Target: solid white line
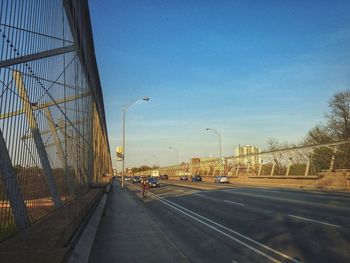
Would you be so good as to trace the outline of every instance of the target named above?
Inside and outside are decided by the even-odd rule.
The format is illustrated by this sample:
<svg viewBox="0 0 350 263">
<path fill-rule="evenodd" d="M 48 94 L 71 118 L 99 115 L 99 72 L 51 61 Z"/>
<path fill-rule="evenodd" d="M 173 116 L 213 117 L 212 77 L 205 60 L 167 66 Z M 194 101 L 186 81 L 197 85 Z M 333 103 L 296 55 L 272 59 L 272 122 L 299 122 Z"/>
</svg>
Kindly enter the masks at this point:
<svg viewBox="0 0 350 263">
<path fill-rule="evenodd" d="M 269 259 L 273 262 L 278 263 L 282 263 L 282 262 L 274 258 L 255 248 L 232 236 L 205 222 L 183 211 L 167 202 L 169 200 L 164 199 L 160 199 L 158 200 L 166 205 L 171 207 L 181 213 L 205 225 L 210 228 L 227 237 L 246 247 L 259 254 Z"/>
<path fill-rule="evenodd" d="M 285 258 L 295 263 L 299 263 L 301 262 L 285 254 L 265 245 L 246 236 L 238 232 L 228 228 L 220 224 L 200 215 L 175 203 L 169 200 L 161 198 L 156 195 L 155 195 L 158 200 L 164 203 L 165 203 L 169 206 L 173 207 L 175 210 L 174 206 L 176 206 L 190 213 L 199 217 L 200 218 L 204 219 L 209 222 L 219 227 L 237 235 L 253 243 L 277 254 L 284 258 Z M 242 243 L 248 246 L 250 246 L 248 244 L 244 243 Z M 181 210 L 179 210 L 183 213 L 186 213 Z M 189 215 L 191 218 L 193 218 L 193 216 Z M 198 221 L 200 219 L 194 218 Z M 180 209 L 175 209 L 178 210 Z"/>
<path fill-rule="evenodd" d="M 226 200 L 223 201 L 225 202 L 237 205 L 241 206 L 245 206 L 245 204 L 232 201 Z"/>
<path fill-rule="evenodd" d="M 306 218 L 299 216 L 289 214 L 288 216 L 291 217 L 307 221 L 309 221 L 318 223 L 330 226 L 341 228 L 342 226 L 337 225 L 328 223 L 326 222 L 316 220 L 312 219 Z"/>
</svg>

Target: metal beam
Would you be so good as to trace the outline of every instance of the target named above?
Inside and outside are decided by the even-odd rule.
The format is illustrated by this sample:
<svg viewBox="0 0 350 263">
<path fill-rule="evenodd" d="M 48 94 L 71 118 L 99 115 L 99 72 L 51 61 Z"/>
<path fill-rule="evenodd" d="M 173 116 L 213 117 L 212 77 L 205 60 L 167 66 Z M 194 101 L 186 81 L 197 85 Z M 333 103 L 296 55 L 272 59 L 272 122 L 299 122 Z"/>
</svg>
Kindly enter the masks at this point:
<svg viewBox="0 0 350 263">
<path fill-rule="evenodd" d="M 28 124 L 31 131 L 44 172 L 49 189 L 55 206 L 58 207 L 62 205 L 62 203 L 55 179 L 53 176 L 52 171 L 50 164 L 44 144 L 41 137 L 36 119 L 34 113 L 33 107 L 30 102 L 25 86 L 23 82 L 22 77 L 19 72 L 13 71 L 13 78 L 17 87 L 19 95 L 22 100 L 23 106 L 25 110 L 25 116 L 26 114 Z"/>
<path fill-rule="evenodd" d="M 76 91 L 86 92 L 89 90 L 85 89 L 84 89 L 78 86 L 66 83 L 62 83 L 57 81 L 57 80 L 54 81 L 40 76 L 27 73 L 24 72 L 16 69 L 8 68 L 8 70 L 15 70 L 19 72 L 23 76 L 32 78 L 36 80 L 39 80 L 47 82 L 53 84 L 51 85 L 55 85 L 62 86 L 63 87 L 72 89 Z"/>
<path fill-rule="evenodd" d="M 53 118 L 51 112 L 49 108 L 45 108 L 44 111 L 48 121 L 48 125 L 50 129 L 51 135 L 53 137 L 54 143 L 56 147 L 58 158 L 60 159 L 62 166 L 66 172 L 68 189 L 69 193 L 73 198 L 75 197 L 74 186 L 75 186 L 74 181 L 69 170 L 68 168 L 67 170 L 68 165 L 67 164 L 67 160 L 64 153 L 61 142 L 59 139 L 58 134 L 56 129 L 56 125 L 53 120 Z"/>
<path fill-rule="evenodd" d="M 0 129 L 0 173 L 2 181 L 3 181 L 7 197 L 11 206 L 11 208 L 18 230 L 25 229 L 23 228 L 27 227 L 30 223 L 25 203 L 21 194 L 20 188 L 17 181 L 15 172 L 12 165 L 11 160 L 5 142 L 3 135 Z"/>
<path fill-rule="evenodd" d="M 71 46 L 67 46 L 53 49 L 40 52 L 33 54 L 23 56 L 15 58 L 2 61 L 0 61 L 0 68 L 2 68 L 25 63 L 45 58 L 59 55 L 75 51 L 76 50 L 75 45 L 69 45 Z"/>
<path fill-rule="evenodd" d="M 75 125 L 78 125 L 83 124 L 89 121 L 87 119 L 83 119 L 83 120 L 75 122 L 71 122 Z M 21 137 L 21 141 L 22 140 L 32 139 L 34 137 L 30 134 L 26 135 L 25 135 Z M 52 129 L 48 130 L 41 131 L 41 135 L 49 134 L 53 132 L 50 130 Z M 69 122 L 68 126 L 66 123 L 66 127 L 70 127 L 72 126 Z M 57 127 L 55 127 L 56 129 L 57 131 Z"/>
<path fill-rule="evenodd" d="M 87 93 L 83 93 L 77 96 L 71 96 L 66 98 L 55 100 L 55 102 L 53 101 L 48 102 L 36 105 L 32 105 L 32 109 L 35 111 L 36 110 L 38 110 L 53 106 L 56 106 L 56 104 L 60 104 L 77 100 L 91 95 L 90 94 L 89 92 L 85 92 Z M 20 110 L 8 113 L 1 114 L 0 116 L 0 120 L 3 119 L 12 117 L 25 113 L 25 109 L 22 109 Z"/>
</svg>

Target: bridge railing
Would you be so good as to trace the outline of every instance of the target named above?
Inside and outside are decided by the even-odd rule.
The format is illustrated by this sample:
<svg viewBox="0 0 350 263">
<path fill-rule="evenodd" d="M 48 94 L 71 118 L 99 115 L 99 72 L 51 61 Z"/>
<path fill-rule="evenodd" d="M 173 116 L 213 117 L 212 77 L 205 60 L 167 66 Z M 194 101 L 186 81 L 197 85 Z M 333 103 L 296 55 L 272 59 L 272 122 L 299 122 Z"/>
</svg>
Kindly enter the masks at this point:
<svg viewBox="0 0 350 263">
<path fill-rule="evenodd" d="M 208 176 L 223 175 L 238 176 L 243 174 L 260 176 L 269 175 L 279 175 L 288 176 L 292 175 L 299 176 L 317 175 L 320 171 L 329 171 L 350 169 L 350 139 L 340 141 L 313 145 L 305 145 L 288 148 L 236 156 L 224 157 L 223 159 L 215 158 L 195 163 L 183 163 L 179 165 L 164 167 L 159 168 L 160 174 L 167 174 L 173 176 L 179 176 L 185 173 L 205 175 Z"/>
<path fill-rule="evenodd" d="M 25 228 L 49 213 L 88 191 L 91 184 L 100 182 L 103 174 L 112 173 L 110 152 L 108 141 L 103 99 L 101 86 L 95 56 L 88 5 L 86 0 L 79 1 L 69 0 L 0 0 L 0 242 Z"/>
</svg>

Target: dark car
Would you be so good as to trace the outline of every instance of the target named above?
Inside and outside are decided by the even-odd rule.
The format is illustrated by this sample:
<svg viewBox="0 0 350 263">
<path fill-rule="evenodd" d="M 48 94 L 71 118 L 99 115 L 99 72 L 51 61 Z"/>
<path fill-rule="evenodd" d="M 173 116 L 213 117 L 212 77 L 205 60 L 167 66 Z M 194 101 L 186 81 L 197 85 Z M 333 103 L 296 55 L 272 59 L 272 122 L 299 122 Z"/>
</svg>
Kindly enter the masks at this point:
<svg viewBox="0 0 350 263">
<path fill-rule="evenodd" d="M 180 180 L 183 181 L 188 181 L 188 176 L 183 175 L 183 176 L 180 177 Z"/>
<path fill-rule="evenodd" d="M 164 180 L 168 180 L 168 175 L 160 175 L 160 179 Z"/>
<path fill-rule="evenodd" d="M 160 184 L 158 180 L 156 179 L 158 178 L 152 177 L 151 177 L 146 180 L 148 180 L 148 184 L 150 188 L 156 187 L 160 187 Z"/>
<path fill-rule="evenodd" d="M 141 183 L 141 177 L 139 176 L 133 176 L 132 179 L 132 183 Z"/>
<path fill-rule="evenodd" d="M 192 182 L 202 182 L 202 177 L 200 175 L 196 175 L 192 177 Z"/>
</svg>

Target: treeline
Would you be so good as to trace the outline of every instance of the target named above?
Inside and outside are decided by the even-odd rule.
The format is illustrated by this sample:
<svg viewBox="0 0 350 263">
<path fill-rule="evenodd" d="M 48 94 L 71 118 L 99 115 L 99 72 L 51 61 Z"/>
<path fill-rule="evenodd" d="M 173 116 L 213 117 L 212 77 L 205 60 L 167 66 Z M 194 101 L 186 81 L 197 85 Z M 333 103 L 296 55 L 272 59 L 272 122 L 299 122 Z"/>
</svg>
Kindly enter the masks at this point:
<svg viewBox="0 0 350 263">
<path fill-rule="evenodd" d="M 281 149 L 301 145 L 310 145 L 335 142 L 350 139 L 350 90 L 335 93 L 331 98 L 328 105 L 329 110 L 325 115 L 325 122 L 318 124 L 310 130 L 300 142 L 296 144 L 289 144 L 286 142 L 281 143 L 274 139 L 269 139 L 267 142 L 269 150 Z M 333 148 L 325 147 L 315 149 L 309 157 L 314 168 L 317 172 L 321 170 L 326 170 L 330 168 L 330 164 L 333 154 L 334 156 L 334 169 L 346 168 L 350 168 L 350 143 Z"/>
<path fill-rule="evenodd" d="M 135 167 L 131 168 L 131 171 L 134 175 L 134 173 L 139 172 L 147 171 L 151 169 L 158 169 L 159 167 L 155 165 L 151 167 L 146 165 L 143 165 L 139 167 Z"/>
</svg>

